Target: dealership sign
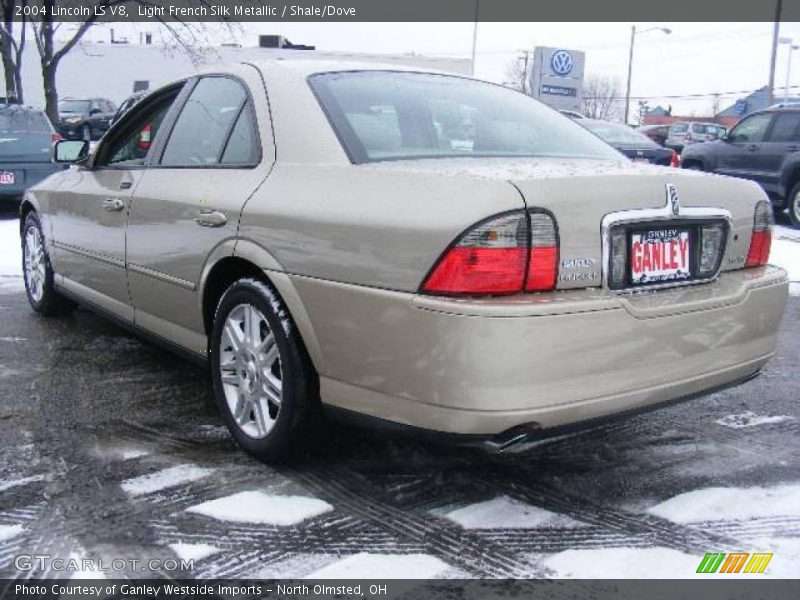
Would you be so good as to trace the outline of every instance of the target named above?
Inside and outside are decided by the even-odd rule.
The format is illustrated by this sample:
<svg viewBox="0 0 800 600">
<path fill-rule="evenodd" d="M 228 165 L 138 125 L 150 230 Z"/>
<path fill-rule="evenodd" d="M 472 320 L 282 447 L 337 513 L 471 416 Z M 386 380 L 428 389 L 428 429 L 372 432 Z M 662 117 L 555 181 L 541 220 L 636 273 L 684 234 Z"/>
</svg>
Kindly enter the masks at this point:
<svg viewBox="0 0 800 600">
<path fill-rule="evenodd" d="M 545 103 L 557 109 L 566 110 L 580 110 L 584 72 L 585 54 L 580 51 L 551 47 L 536 47 L 528 81 L 528 90 L 530 94 Z"/>
</svg>

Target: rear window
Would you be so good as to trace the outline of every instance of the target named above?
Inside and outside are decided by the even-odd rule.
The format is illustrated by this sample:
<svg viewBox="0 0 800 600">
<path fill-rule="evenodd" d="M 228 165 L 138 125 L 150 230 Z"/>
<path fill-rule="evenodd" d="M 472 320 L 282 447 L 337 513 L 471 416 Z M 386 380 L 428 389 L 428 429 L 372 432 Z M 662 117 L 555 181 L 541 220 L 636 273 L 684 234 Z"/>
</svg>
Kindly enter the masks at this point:
<svg viewBox="0 0 800 600">
<path fill-rule="evenodd" d="M 688 125 L 685 123 L 680 123 L 678 124 L 672 125 L 669 131 L 670 134 L 680 134 L 688 132 Z"/>
<path fill-rule="evenodd" d="M 658 148 L 659 146 L 647 136 L 625 125 L 601 121 L 596 121 L 584 120 L 581 124 L 605 141 L 615 147 L 628 148 Z"/>
<path fill-rule="evenodd" d="M 395 159 L 490 156 L 546 156 L 591 158 L 620 160 L 619 154 L 573 121 L 527 96 L 497 85 L 444 75 L 379 71 L 315 74 L 309 81 L 352 161 L 356 163 Z"/>
<path fill-rule="evenodd" d="M 88 112 L 90 104 L 90 100 L 62 100 L 58 106 L 59 112 L 66 113 L 81 113 Z"/>
<path fill-rule="evenodd" d="M 46 116 L 42 112 L 31 110 L 7 109 L 5 110 L 0 110 L 0 131 L 7 133 L 51 133 L 51 128 Z"/>
</svg>

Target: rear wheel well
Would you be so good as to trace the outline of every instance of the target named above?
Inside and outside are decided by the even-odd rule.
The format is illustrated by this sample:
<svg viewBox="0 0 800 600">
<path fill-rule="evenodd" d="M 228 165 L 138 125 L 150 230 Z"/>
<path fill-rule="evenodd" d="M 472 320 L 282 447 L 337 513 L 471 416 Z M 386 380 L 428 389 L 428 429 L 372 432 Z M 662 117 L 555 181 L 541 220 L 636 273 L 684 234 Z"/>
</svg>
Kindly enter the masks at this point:
<svg viewBox="0 0 800 600">
<path fill-rule="evenodd" d="M 698 167 L 700 170 L 704 170 L 704 166 L 701 160 L 697 159 L 687 159 L 682 161 L 681 166 L 684 168 Z"/>
<path fill-rule="evenodd" d="M 229 257 L 221 260 L 213 267 L 207 278 L 203 293 L 203 315 L 205 331 L 209 336 L 213 327 L 215 312 L 223 293 L 236 281 L 243 278 L 252 278 L 266 282 L 270 281 L 261 269 L 249 261 L 236 257 Z"/>
<path fill-rule="evenodd" d="M 790 200 L 790 195 L 793 189 L 800 181 L 800 165 L 795 165 L 788 174 L 786 178 L 785 195 L 785 201 L 784 206 L 788 205 L 788 201 Z"/>
</svg>

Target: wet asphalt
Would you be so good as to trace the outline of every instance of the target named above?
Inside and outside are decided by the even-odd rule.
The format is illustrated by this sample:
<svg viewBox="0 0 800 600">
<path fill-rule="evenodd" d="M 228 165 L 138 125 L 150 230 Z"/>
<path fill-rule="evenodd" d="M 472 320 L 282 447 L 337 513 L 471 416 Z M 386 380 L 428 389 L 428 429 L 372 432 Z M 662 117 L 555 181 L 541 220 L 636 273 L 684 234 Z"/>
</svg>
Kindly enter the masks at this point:
<svg viewBox="0 0 800 600">
<path fill-rule="evenodd" d="M 220 551 L 197 562 L 191 577 L 301 576 L 330 561 L 358 554 L 426 554 L 452 566 L 452 574 L 481 577 L 547 576 L 543 558 L 565 550 L 613 547 L 661 547 L 695 554 L 749 547 L 752 538 L 774 535 L 800 537 L 800 522 L 789 517 L 768 522 L 728 521 L 688 527 L 645 513 L 647 508 L 676 495 L 701 488 L 771 486 L 800 480 L 800 298 L 790 297 L 776 357 L 758 377 L 738 387 L 516 453 L 497 456 L 474 450 L 437 446 L 331 424 L 309 442 L 309 451 L 287 465 L 272 468 L 252 460 L 235 447 L 213 405 L 206 371 L 140 339 L 84 309 L 62 319 L 45 319 L 33 315 L 22 292 L 0 292 L 0 526 L 22 527 L 21 533 L 0 541 L 0 577 L 52 577 L 56 573 L 38 570 L 21 573 L 12 562 L 21 553 L 45 552 L 66 557 L 174 558 L 173 544 L 211 544 Z M 324 500 L 334 509 L 290 526 L 219 521 L 184 511 L 193 505 L 255 488 L 277 495 L 300 495 Z M 441 516 L 445 511 L 498 497 L 504 496 L 584 523 L 583 528 L 463 528 Z M 212 469 L 211 475 L 137 496 L 124 491 L 123 482 L 180 465 Z M 774 424 L 737 429 L 718 424 L 720 417 L 748 413 L 794 417 Z M 160 571 L 124 572 L 124 576 L 176 576 Z"/>
</svg>

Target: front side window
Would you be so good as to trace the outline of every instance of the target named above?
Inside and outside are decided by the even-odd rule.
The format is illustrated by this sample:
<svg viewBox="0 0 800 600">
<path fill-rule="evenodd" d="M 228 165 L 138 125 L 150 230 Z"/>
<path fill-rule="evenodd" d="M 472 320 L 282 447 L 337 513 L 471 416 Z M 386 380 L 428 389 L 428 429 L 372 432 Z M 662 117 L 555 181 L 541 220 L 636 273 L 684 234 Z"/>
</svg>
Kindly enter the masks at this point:
<svg viewBox="0 0 800 600">
<path fill-rule="evenodd" d="M 772 117 L 771 113 L 763 113 L 747 118 L 736 125 L 729 136 L 729 140 L 733 142 L 760 142 L 764 139 L 765 133 Z"/>
<path fill-rule="evenodd" d="M 491 156 L 516 157 L 572 157 L 619 160 L 619 154 L 573 121 L 527 96 L 497 85 L 444 75 L 382 71 L 319 74 L 311 77 L 309 81 L 351 159 L 356 163 L 395 159 Z"/>
<path fill-rule="evenodd" d="M 227 140 L 243 109 L 247 100 L 246 91 L 240 83 L 228 77 L 205 77 L 199 81 L 191 93 L 173 128 L 161 159 L 161 166 L 194 167 L 212 166 L 220 164 Z"/>
<path fill-rule="evenodd" d="M 116 135 L 100 148 L 97 160 L 95 164 L 99 166 L 140 166 L 144 164 L 145 160 L 166 115 L 173 103 L 177 94 L 177 90 L 155 104 L 145 108 L 126 126 Z"/>
</svg>

